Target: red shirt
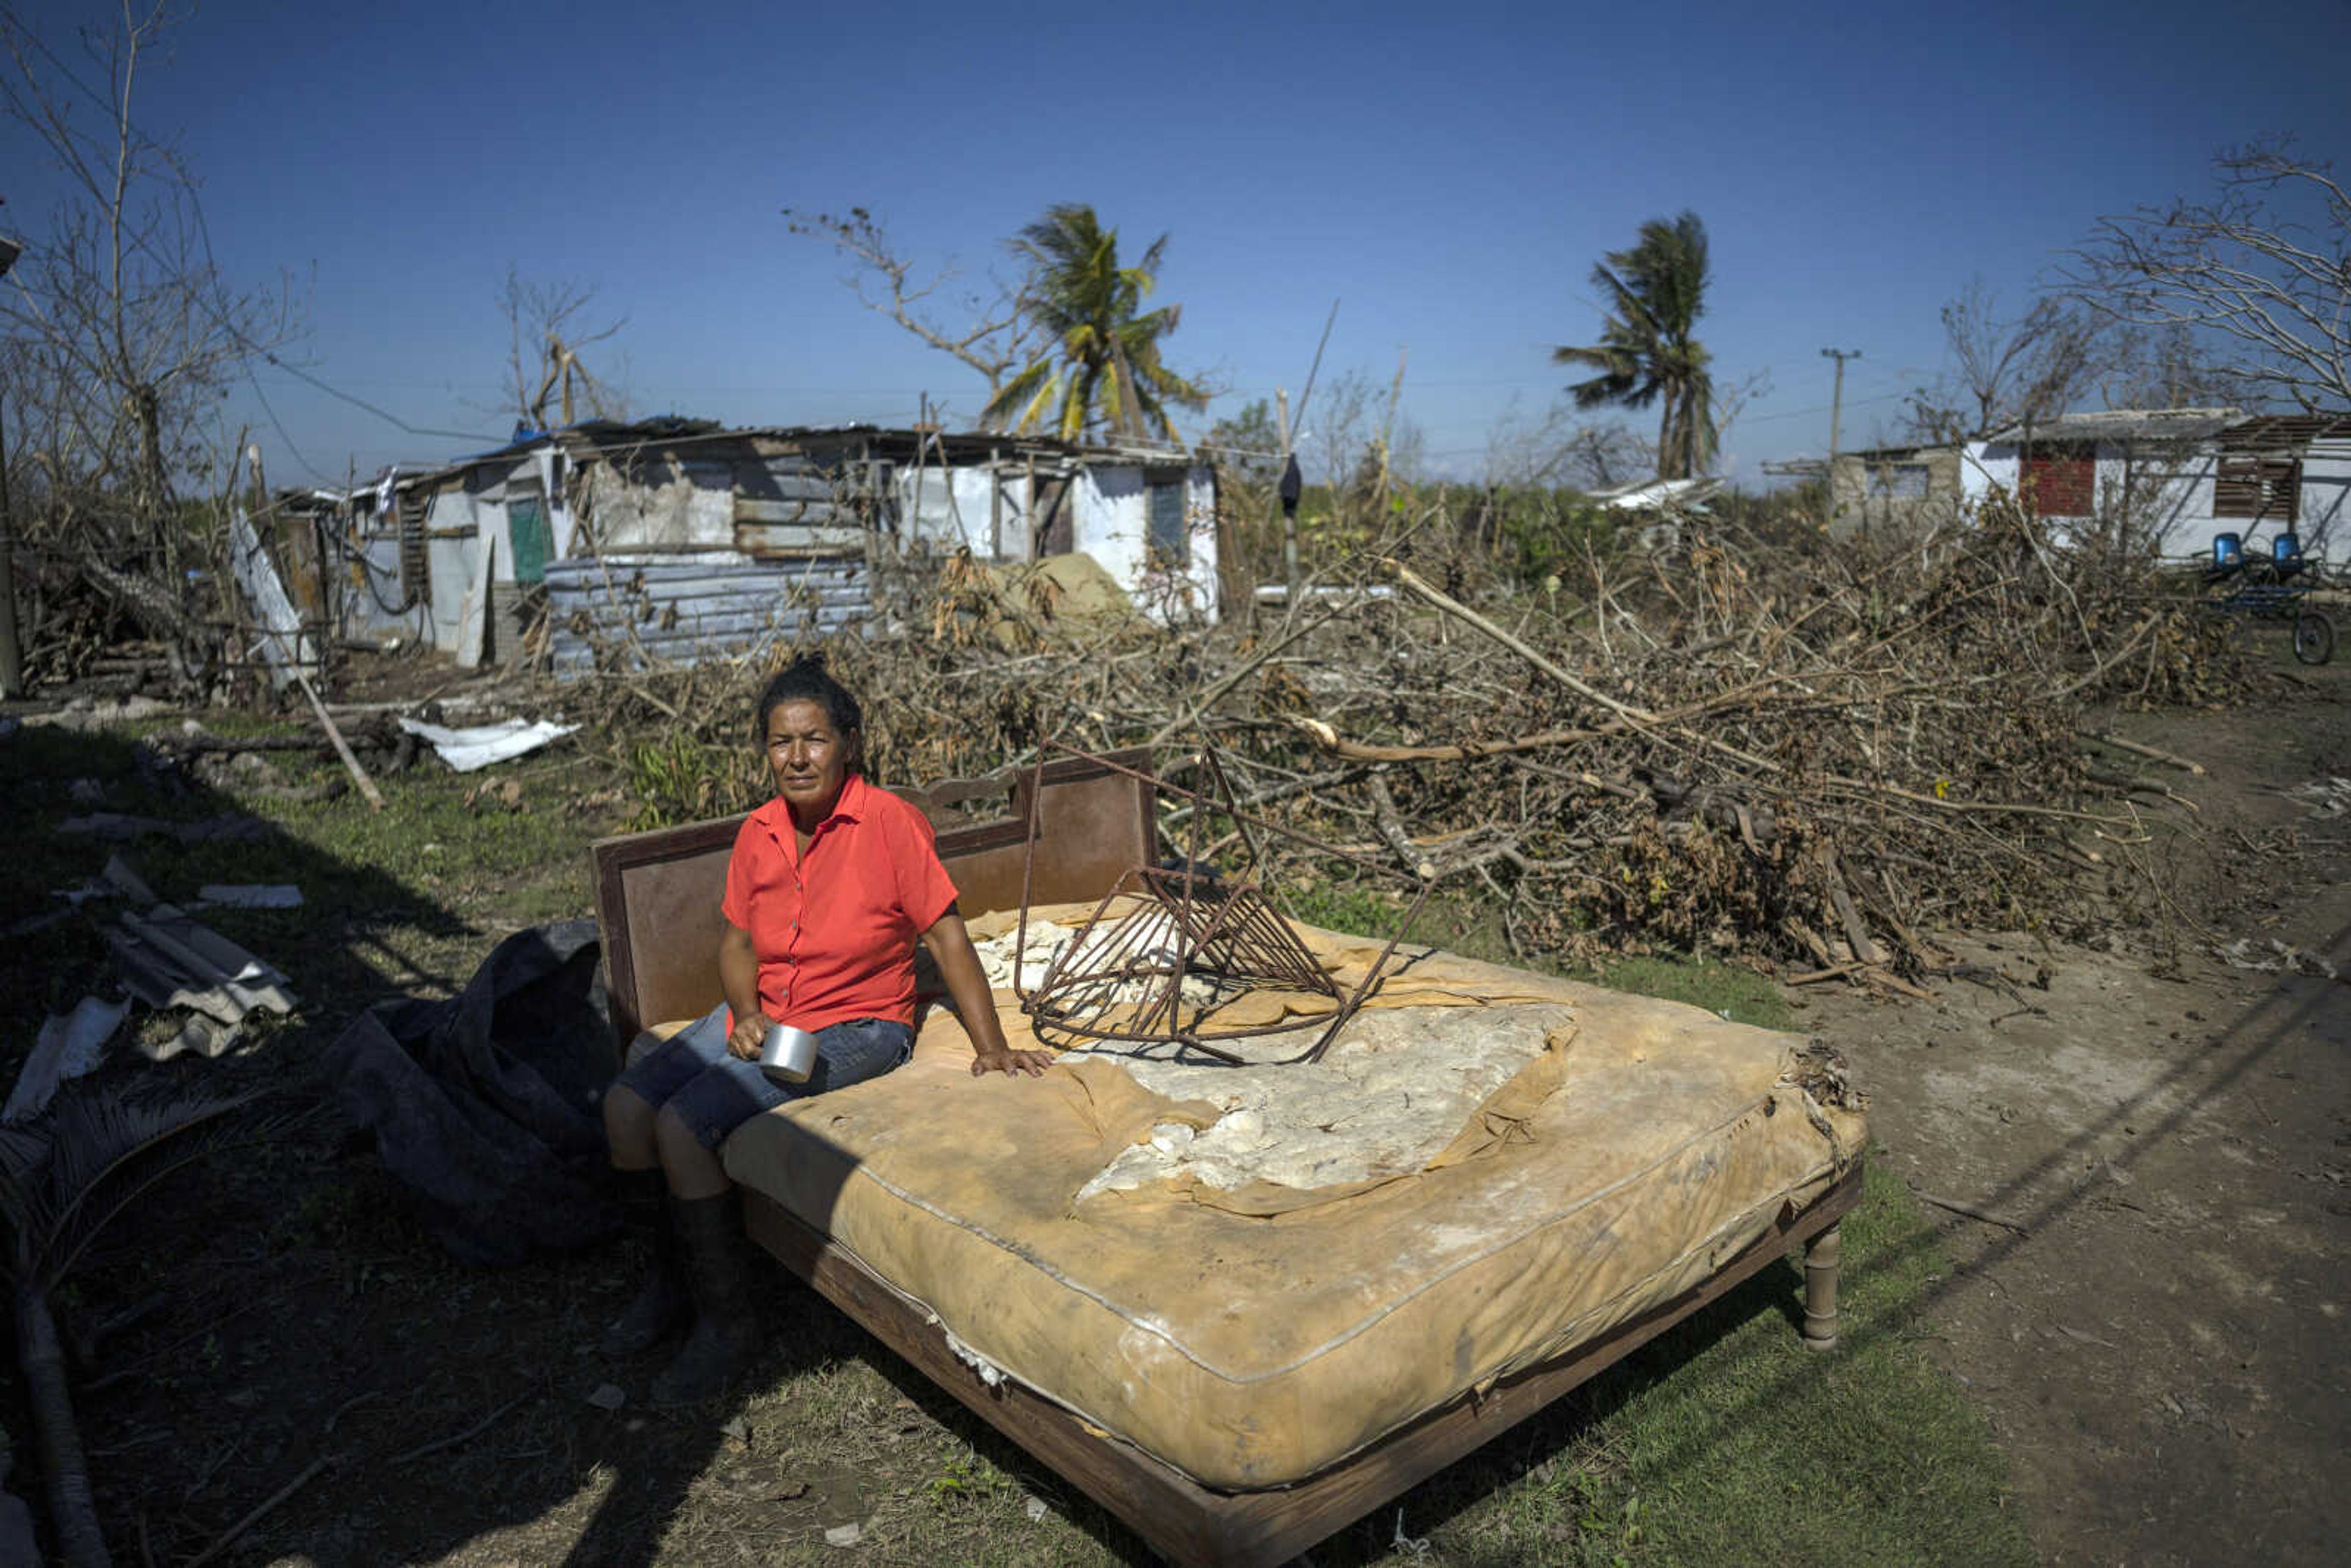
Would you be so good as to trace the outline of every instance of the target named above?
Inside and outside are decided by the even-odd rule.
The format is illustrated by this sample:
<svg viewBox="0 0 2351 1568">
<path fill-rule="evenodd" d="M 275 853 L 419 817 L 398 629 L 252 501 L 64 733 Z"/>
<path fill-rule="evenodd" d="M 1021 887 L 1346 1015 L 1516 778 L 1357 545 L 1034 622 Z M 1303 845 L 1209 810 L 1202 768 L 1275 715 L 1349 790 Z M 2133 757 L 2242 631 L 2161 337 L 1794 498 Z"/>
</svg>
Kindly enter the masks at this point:
<svg viewBox="0 0 2351 1568">
<path fill-rule="evenodd" d="M 846 779 L 833 810 L 812 831 L 804 855 L 799 852 L 787 803 L 779 796 L 752 813 L 740 830 L 732 852 L 722 914 L 751 936 L 757 958 L 759 1007 L 770 1019 L 811 1030 L 857 1018 L 914 1022 L 914 950 L 916 940 L 949 909 L 958 894 L 936 856 L 934 830 L 917 809 L 853 773 Z"/>
</svg>

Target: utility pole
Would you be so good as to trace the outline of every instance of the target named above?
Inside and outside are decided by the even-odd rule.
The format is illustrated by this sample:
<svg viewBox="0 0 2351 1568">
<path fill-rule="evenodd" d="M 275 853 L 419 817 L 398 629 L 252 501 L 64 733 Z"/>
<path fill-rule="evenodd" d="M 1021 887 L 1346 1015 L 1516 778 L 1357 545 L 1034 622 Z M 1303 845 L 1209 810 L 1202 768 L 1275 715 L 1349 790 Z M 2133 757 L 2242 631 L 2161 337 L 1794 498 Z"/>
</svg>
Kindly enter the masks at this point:
<svg viewBox="0 0 2351 1568">
<path fill-rule="evenodd" d="M 1828 492 L 1827 502 L 1832 526 L 1836 517 L 1836 484 L 1835 465 L 1839 450 L 1843 379 L 1846 360 L 1862 358 L 1862 351 L 1825 348 L 1820 350 L 1823 357 L 1832 358 L 1835 362 L 1827 470 Z"/>
<path fill-rule="evenodd" d="M 1829 460 L 1833 466 L 1839 449 L 1842 391 L 1845 361 L 1850 359 L 1856 360 L 1862 357 L 1862 351 L 1823 348 L 1819 353 L 1835 361 L 1834 390 L 1833 394 L 1832 419 L 1829 445 Z"/>
</svg>

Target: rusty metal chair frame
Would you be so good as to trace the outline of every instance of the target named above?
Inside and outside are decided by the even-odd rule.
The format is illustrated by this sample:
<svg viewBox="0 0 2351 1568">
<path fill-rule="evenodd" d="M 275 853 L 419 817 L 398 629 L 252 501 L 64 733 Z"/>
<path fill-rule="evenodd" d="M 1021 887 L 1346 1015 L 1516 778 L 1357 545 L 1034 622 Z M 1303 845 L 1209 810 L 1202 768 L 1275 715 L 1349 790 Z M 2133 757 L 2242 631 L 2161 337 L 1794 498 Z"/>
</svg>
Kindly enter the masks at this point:
<svg viewBox="0 0 2351 1568">
<path fill-rule="evenodd" d="M 1265 863 L 1250 828 L 1300 842 L 1311 852 L 1393 879 L 1403 873 L 1240 810 L 1212 747 L 1204 743 L 1196 755 L 1208 774 L 1208 790 L 1188 789 L 1056 739 L 1040 746 L 1036 768 L 1057 752 L 1124 773 L 1192 806 L 1187 850 L 1179 867 L 1134 865 L 1100 899 L 1072 940 L 1055 956 L 1033 988 L 1024 983 L 1031 877 L 1040 824 L 1033 813 L 1029 820 L 1014 965 L 1015 995 L 1041 1040 L 1055 1030 L 1073 1037 L 1174 1045 L 1238 1066 L 1247 1060 L 1213 1042 L 1320 1028 L 1315 1043 L 1286 1061 L 1319 1061 L 1352 1016 L 1374 992 L 1436 883 L 1425 866 L 1413 900 L 1363 980 L 1344 997 L 1269 895 L 1258 876 Z M 1333 1011 L 1247 1026 L 1214 1027 L 1207 1020 L 1243 994 L 1269 988 L 1327 997 Z M 1251 875 L 1229 880 L 1202 867 L 1205 825 L 1211 809 L 1231 820 L 1249 854 Z M 1186 1017 L 1185 980 L 1209 979 L 1218 994 Z M 1110 911 L 1123 898 L 1144 905 L 1110 920 Z"/>
</svg>

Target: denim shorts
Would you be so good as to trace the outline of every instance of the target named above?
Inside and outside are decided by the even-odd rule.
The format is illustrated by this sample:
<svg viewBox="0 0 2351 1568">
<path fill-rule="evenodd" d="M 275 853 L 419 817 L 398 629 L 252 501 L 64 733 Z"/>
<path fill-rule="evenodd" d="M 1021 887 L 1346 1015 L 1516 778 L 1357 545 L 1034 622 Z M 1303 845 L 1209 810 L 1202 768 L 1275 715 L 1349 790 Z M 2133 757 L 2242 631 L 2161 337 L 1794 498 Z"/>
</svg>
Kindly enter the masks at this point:
<svg viewBox="0 0 2351 1568">
<path fill-rule="evenodd" d="M 723 1003 L 627 1068 L 616 1082 L 658 1110 L 674 1110 L 705 1148 L 715 1149 L 728 1133 L 752 1116 L 780 1104 L 880 1076 L 904 1063 L 911 1056 L 914 1031 L 908 1025 L 888 1019 L 859 1019 L 817 1030 L 818 1061 L 808 1081 L 794 1085 L 772 1082 L 755 1062 L 734 1057 L 726 1048 L 727 1010 Z"/>
</svg>

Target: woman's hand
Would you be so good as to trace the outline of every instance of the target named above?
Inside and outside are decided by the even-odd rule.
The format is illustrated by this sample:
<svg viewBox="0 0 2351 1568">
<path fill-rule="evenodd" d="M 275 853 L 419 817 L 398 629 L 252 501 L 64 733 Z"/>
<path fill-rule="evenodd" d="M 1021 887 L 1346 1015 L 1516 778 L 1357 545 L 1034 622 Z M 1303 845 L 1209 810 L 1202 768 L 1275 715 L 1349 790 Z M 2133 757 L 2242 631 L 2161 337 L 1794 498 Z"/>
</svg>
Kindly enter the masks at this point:
<svg viewBox="0 0 2351 1568">
<path fill-rule="evenodd" d="M 726 1043 L 727 1051 L 737 1059 L 755 1061 L 760 1055 L 765 1036 L 772 1022 L 763 1013 L 755 1009 L 747 1013 L 737 1012 Z"/>
<path fill-rule="evenodd" d="M 935 961 L 961 1022 L 974 1043 L 975 1054 L 971 1072 L 976 1077 L 1000 1071 L 1009 1076 L 1040 1076 L 1053 1064 L 1053 1056 L 1045 1051 L 1010 1049 L 997 1018 L 992 995 L 959 912 L 951 906 L 921 937 Z"/>
<path fill-rule="evenodd" d="M 726 1045 L 735 1058 L 752 1061 L 758 1057 L 766 1031 L 772 1022 L 764 1014 L 759 1004 L 758 965 L 754 942 L 749 933 L 728 922 L 721 935 L 717 959 L 722 992 L 731 1010 L 733 1019 Z"/>
<path fill-rule="evenodd" d="M 1000 1071 L 1008 1075 L 1027 1074 L 1039 1077 L 1052 1064 L 1053 1057 L 1049 1051 L 1004 1048 L 993 1050 L 981 1048 L 977 1051 L 971 1068 L 973 1076 L 982 1076 L 990 1071 Z"/>
</svg>

